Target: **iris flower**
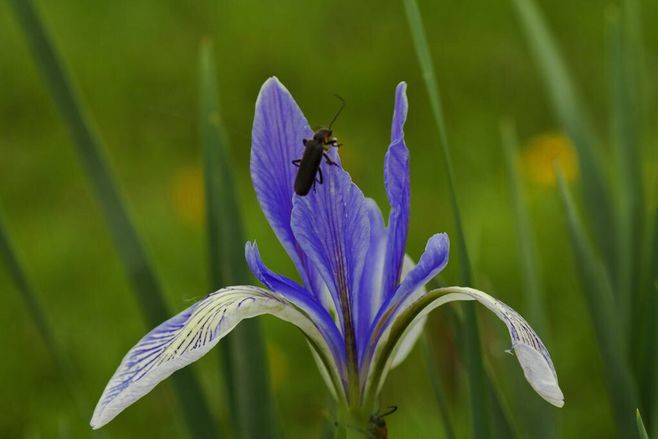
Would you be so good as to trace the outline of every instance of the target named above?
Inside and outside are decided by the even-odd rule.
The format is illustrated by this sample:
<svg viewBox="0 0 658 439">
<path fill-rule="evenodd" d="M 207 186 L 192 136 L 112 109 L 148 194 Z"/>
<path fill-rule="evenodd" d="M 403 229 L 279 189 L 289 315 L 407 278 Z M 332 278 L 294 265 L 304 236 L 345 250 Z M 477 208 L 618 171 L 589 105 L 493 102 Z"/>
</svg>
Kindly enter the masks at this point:
<svg viewBox="0 0 658 439">
<path fill-rule="evenodd" d="M 301 283 L 270 270 L 262 260 L 255 243 L 246 243 L 246 260 L 253 274 L 264 286 L 230 286 L 214 292 L 151 331 L 128 352 L 102 394 L 91 420 L 92 428 L 100 428 L 174 372 L 201 358 L 244 319 L 270 314 L 294 325 L 301 330 L 309 344 L 322 376 L 339 405 L 362 420 L 376 411 L 377 397 L 389 371 L 403 361 L 420 335 L 428 313 L 444 303 L 461 300 L 476 300 L 496 315 L 507 325 L 512 341 L 512 348 L 530 385 L 545 400 L 558 407 L 563 406 L 563 397 L 550 355 L 539 337 L 519 314 L 503 303 L 483 292 L 466 287 L 446 287 L 426 292 L 425 285 L 447 265 L 449 253 L 449 238 L 443 232 L 430 237 L 416 265 L 405 253 L 410 211 L 409 153 L 405 144 L 403 129 L 407 114 L 406 83 L 400 83 L 396 89 L 391 142 L 385 157 L 384 180 L 390 208 L 387 226 L 376 203 L 363 195 L 341 164 L 335 147 L 328 152 L 330 159 L 338 165 L 320 164 L 324 181 L 303 197 L 293 194 L 293 184 L 297 169 L 291 162 L 303 155 L 303 139 L 311 138 L 313 133 L 300 109 L 287 89 L 275 78 L 270 78 L 262 86 L 256 104 L 252 135 L 251 175 L 260 206 L 275 233 L 296 267 Z"/>
</svg>

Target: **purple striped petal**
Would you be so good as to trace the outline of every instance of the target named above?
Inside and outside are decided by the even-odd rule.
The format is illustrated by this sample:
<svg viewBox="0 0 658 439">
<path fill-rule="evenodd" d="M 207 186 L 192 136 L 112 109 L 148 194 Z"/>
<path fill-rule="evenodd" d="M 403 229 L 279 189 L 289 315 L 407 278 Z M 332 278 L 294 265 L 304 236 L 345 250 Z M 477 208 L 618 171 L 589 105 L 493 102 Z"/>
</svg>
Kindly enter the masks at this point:
<svg viewBox="0 0 658 439">
<path fill-rule="evenodd" d="M 297 170 L 292 161 L 301 157 L 304 149 L 303 139 L 312 137 L 313 133 L 299 107 L 289 92 L 276 77 L 271 77 L 264 83 L 258 95 L 252 131 L 252 144 L 250 165 L 253 184 L 262 210 L 278 238 L 295 264 L 305 285 L 318 297 L 321 290 L 321 283 L 304 255 L 300 251 L 290 225 L 293 194 L 293 185 Z"/>
<path fill-rule="evenodd" d="M 386 297 L 390 297 L 398 286 L 405 252 L 409 220 L 410 196 L 409 153 L 404 141 L 403 127 L 406 119 L 408 106 L 406 94 L 406 83 L 402 82 L 396 88 L 395 104 L 390 145 L 385 158 L 384 177 L 387 195 L 391 208 L 388 223 L 388 237 L 386 245 L 386 252 L 383 276 L 383 290 Z"/>
<path fill-rule="evenodd" d="M 304 197 L 295 196 L 291 225 L 300 246 L 312 262 L 329 289 L 337 309 L 341 324 L 345 324 L 345 316 L 341 303 L 349 308 L 350 317 L 352 317 L 369 243 L 370 227 L 364 196 L 356 185 L 352 183 L 348 174 L 341 167 L 322 164 L 324 183 L 316 185 L 316 189 Z M 344 304 L 340 297 L 346 298 Z"/>
<path fill-rule="evenodd" d="M 304 288 L 292 280 L 270 270 L 262 261 L 256 244 L 248 242 L 245 247 L 245 253 L 248 266 L 256 278 L 270 289 L 282 295 L 307 315 L 314 321 L 318 329 L 331 349 L 336 364 L 342 372 L 345 365 L 345 355 L 343 338 L 327 310 L 320 305 Z"/>
<path fill-rule="evenodd" d="M 382 285 L 384 260 L 386 241 L 386 232 L 381 212 L 375 201 L 367 197 L 364 204 L 369 218 L 370 230 L 369 245 L 360 285 L 358 299 L 356 303 L 356 308 L 354 313 L 357 317 L 357 331 L 359 339 L 364 339 L 368 337 L 368 332 L 371 324 L 384 299 Z"/>
</svg>

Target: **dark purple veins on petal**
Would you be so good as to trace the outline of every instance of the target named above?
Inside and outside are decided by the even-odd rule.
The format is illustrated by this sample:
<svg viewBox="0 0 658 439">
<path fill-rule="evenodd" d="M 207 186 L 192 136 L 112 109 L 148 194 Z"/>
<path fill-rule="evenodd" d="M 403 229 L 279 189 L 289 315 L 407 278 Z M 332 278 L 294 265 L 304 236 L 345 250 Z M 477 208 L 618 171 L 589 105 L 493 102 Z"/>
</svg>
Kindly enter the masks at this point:
<svg viewBox="0 0 658 439">
<path fill-rule="evenodd" d="M 316 190 L 304 197 L 295 197 L 291 224 L 298 242 L 328 287 L 337 309 L 347 345 L 351 343 L 353 352 L 348 352 L 348 357 L 353 354 L 356 361 L 356 340 L 347 340 L 355 335 L 353 313 L 369 243 L 370 225 L 363 195 L 356 185 L 352 183 L 350 177 L 341 167 L 323 165 L 324 183 L 316 186 Z"/>
</svg>

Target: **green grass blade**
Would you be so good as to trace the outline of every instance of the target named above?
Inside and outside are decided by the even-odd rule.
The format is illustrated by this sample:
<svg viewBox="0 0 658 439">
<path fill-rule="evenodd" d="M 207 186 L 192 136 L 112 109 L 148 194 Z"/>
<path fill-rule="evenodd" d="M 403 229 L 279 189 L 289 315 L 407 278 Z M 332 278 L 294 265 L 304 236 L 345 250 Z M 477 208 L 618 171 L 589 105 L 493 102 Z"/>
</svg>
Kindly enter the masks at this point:
<svg viewBox="0 0 658 439">
<path fill-rule="evenodd" d="M 632 91 L 633 97 L 633 102 L 635 103 L 639 117 L 635 124 L 639 125 L 638 133 L 642 132 L 642 128 L 650 121 L 651 112 L 646 110 L 650 108 L 649 104 L 652 98 L 652 93 L 646 91 L 650 88 L 647 83 L 648 75 L 646 73 L 646 60 L 645 47 L 643 39 L 644 30 L 642 5 L 640 0 L 622 0 L 622 14 L 625 45 L 628 64 L 631 80 L 636 86 Z"/>
<path fill-rule="evenodd" d="M 584 109 L 554 38 L 551 34 L 543 17 L 534 0 L 512 0 L 515 6 L 533 55 L 543 78 L 551 104 L 559 121 L 572 140 L 578 155 L 586 210 L 595 232 L 596 244 L 603 252 L 607 266 L 611 269 L 616 261 L 615 242 L 610 237 L 610 231 L 614 229 L 613 209 L 600 159 L 593 145 L 593 141 Z"/>
<path fill-rule="evenodd" d="M 501 126 L 501 132 L 503 151 L 507 174 L 511 190 L 517 236 L 516 240 L 519 246 L 520 262 L 523 279 L 523 291 L 528 312 L 528 319 L 545 341 L 550 341 L 548 321 L 540 278 L 535 243 L 535 237 L 531 230 L 531 225 L 527 209 L 524 202 L 521 179 L 518 171 L 517 160 L 519 145 L 516 131 L 511 121 L 506 121 Z M 533 399 L 524 403 L 524 411 L 529 419 L 526 425 L 531 428 L 532 436 L 547 438 L 555 437 L 557 432 L 554 415 L 551 409 L 545 405 L 543 401 Z"/>
<path fill-rule="evenodd" d="M 17 255 L 13 244 L 4 222 L 4 216 L 0 211 L 0 255 L 12 280 L 15 284 L 39 333 L 43 340 L 49 352 L 59 366 L 65 363 L 64 358 L 59 347 L 54 337 L 54 333 L 39 300 L 32 284 L 29 280 Z"/>
<path fill-rule="evenodd" d="M 4 263 L 11 279 L 14 283 L 22 298 L 41 338 L 53 360 L 53 364 L 59 374 L 64 385 L 79 413 L 79 417 L 76 422 L 83 423 L 87 421 L 91 409 L 88 400 L 79 386 L 79 381 L 75 374 L 75 369 L 65 351 L 55 337 L 53 328 L 39 299 L 39 294 L 30 279 L 23 265 L 4 220 L 4 214 L 0 208 L 0 265 Z M 94 430 L 90 432 L 90 437 L 99 438 L 109 438 L 105 431 Z"/>
<path fill-rule="evenodd" d="M 513 124 L 508 121 L 501 125 L 502 144 L 507 174 L 511 191 L 515 222 L 518 235 L 517 241 L 519 246 L 520 259 L 524 283 L 524 293 L 528 310 L 529 320 L 545 340 L 550 340 L 548 333 L 548 317 L 545 309 L 543 293 L 541 286 L 535 243 L 535 238 L 532 232 L 528 212 L 525 206 L 521 181 L 516 160 L 518 151 L 518 139 Z"/>
<path fill-rule="evenodd" d="M 615 211 L 617 218 L 618 230 L 616 234 L 617 240 L 617 275 L 621 310 L 624 316 L 624 327 L 626 334 L 635 332 L 631 326 L 633 321 L 632 317 L 638 310 L 637 281 L 640 277 L 640 233 L 644 228 L 642 207 L 643 199 L 642 175 L 638 155 L 639 138 L 636 125 L 637 115 L 631 91 L 635 89 L 619 21 L 619 17 L 615 14 L 609 18 L 610 48 L 610 71 L 612 94 L 612 108 L 613 118 L 616 174 L 619 182 L 618 195 L 618 207 Z"/>
<path fill-rule="evenodd" d="M 508 395 L 505 394 L 503 385 L 498 378 L 490 361 L 486 357 L 484 367 L 488 378 L 487 383 L 489 387 L 488 397 L 490 398 L 490 418 L 493 432 L 493 437 L 501 439 L 516 438 L 526 437 L 522 433 L 518 425 L 519 418 L 518 413 L 513 410 Z M 525 389 L 527 383 L 522 380 L 520 376 L 516 375 L 519 387 Z M 532 436 L 536 438 L 542 436 Z"/>
<path fill-rule="evenodd" d="M 83 107 L 82 102 L 62 62 L 53 42 L 31 0 L 11 0 L 11 4 L 27 38 L 35 59 L 60 114 L 69 129 L 84 169 L 96 195 L 124 266 L 133 285 L 135 293 L 148 325 L 155 326 L 171 316 L 167 310 L 160 285 L 129 216 L 104 153 L 104 148 L 92 125 L 90 117 Z M 191 369 L 186 368 L 173 375 L 173 383 L 189 430 L 194 437 L 217 437 L 217 431 L 201 388 Z"/>
<path fill-rule="evenodd" d="M 650 351 L 654 367 L 651 369 L 651 379 L 652 377 L 651 385 L 653 401 L 650 408 L 651 410 L 651 414 L 650 425 L 652 429 L 652 436 L 654 439 L 658 438 L 658 401 L 656 400 L 658 397 L 658 368 L 654 366 L 658 364 L 658 342 L 655 331 L 656 324 L 655 319 L 658 314 L 658 288 L 658 282 L 657 280 L 652 292 L 653 298 L 651 305 L 654 320 L 653 321 L 652 329 L 654 330 L 653 337 L 649 339 L 652 343 Z"/>
<path fill-rule="evenodd" d="M 471 269 L 456 191 L 454 174 L 438 86 L 421 16 L 416 0 L 403 0 L 405 10 L 423 78 L 426 86 L 436 127 L 438 132 L 445 171 L 448 178 L 448 184 L 456 231 L 457 248 L 460 259 L 461 280 L 464 285 L 470 285 L 472 281 Z M 473 304 L 464 304 L 465 312 L 464 338 L 465 342 L 465 359 L 468 370 L 471 411 L 474 438 L 485 438 L 489 436 L 489 430 L 486 403 L 486 379 L 482 361 L 478 325 Z"/>
<path fill-rule="evenodd" d="M 453 439 L 456 437 L 454 431 L 446 397 L 442 383 L 440 381 L 438 373 L 439 368 L 434 358 L 434 356 L 426 331 L 421 336 L 420 342 L 428 373 L 433 392 L 438 406 L 444 431 L 445 438 L 449 439 Z"/>
<path fill-rule="evenodd" d="M 654 336 L 649 332 L 654 330 L 653 308 L 649 306 L 651 289 L 642 287 L 643 272 L 641 272 L 642 234 L 644 230 L 644 190 L 642 182 L 642 174 L 639 159 L 638 104 L 637 93 L 638 89 L 637 78 L 633 71 L 632 51 L 627 43 L 630 35 L 622 29 L 616 9 L 609 17 L 610 58 L 609 63 L 611 82 L 616 174 L 619 183 L 616 212 L 618 227 L 616 235 L 618 256 L 616 265 L 618 274 L 620 309 L 624 317 L 624 329 L 636 368 L 636 376 L 645 378 L 639 389 L 641 408 L 646 411 L 650 406 L 653 395 L 651 383 L 653 379 L 652 371 L 654 367 L 652 355 Z"/>
<path fill-rule="evenodd" d="M 651 411 L 649 421 L 649 426 L 652 432 L 652 437 L 658 439 L 658 367 L 655 366 L 658 364 L 658 322 L 655 321 L 658 316 L 658 207 L 656 207 L 654 214 L 654 224 L 652 248 L 649 260 L 650 268 L 650 274 L 646 283 L 646 293 L 648 297 L 647 303 L 648 315 L 648 320 L 644 331 L 645 343 L 643 347 L 648 354 L 649 384 L 651 391 Z"/>
<path fill-rule="evenodd" d="M 36 292 L 25 271 L 16 251 L 4 221 L 4 216 L 0 210 L 0 259 L 5 265 L 10 276 L 22 298 L 41 338 L 45 344 L 73 398 L 77 399 L 79 395 L 73 384 L 72 379 L 70 363 L 55 338 L 53 329 L 39 300 Z"/>
<path fill-rule="evenodd" d="M 206 213 L 208 230 L 210 271 L 212 287 L 216 289 L 222 286 L 250 283 L 250 279 L 244 257 L 244 237 L 239 205 L 237 201 L 232 165 L 221 120 L 216 81 L 216 71 L 212 53 L 212 45 L 204 40 L 200 52 L 200 126 L 203 149 L 204 175 L 206 191 Z M 237 422 L 237 429 L 240 438 L 271 438 L 279 436 L 275 418 L 264 343 L 258 319 L 244 320 L 223 342 L 225 355 L 225 372 L 228 368 L 227 388 L 231 394 L 229 398 L 232 404 L 232 413 Z"/>
<path fill-rule="evenodd" d="M 643 422 L 639 409 L 636 409 L 636 423 L 637 427 L 638 435 L 640 439 L 649 439 L 649 437 Z"/>
<path fill-rule="evenodd" d="M 602 263 L 595 253 L 576 210 L 574 202 L 562 174 L 558 170 L 558 183 L 560 193 L 565 210 L 569 229 L 579 270 L 581 274 L 584 293 L 589 312 L 593 322 L 594 328 L 602 358 L 606 383 L 620 437 L 631 438 L 636 436 L 635 424 L 632 415 L 637 403 L 636 391 L 627 359 L 624 354 L 623 340 L 620 328 L 620 319 L 616 310 L 611 284 Z"/>
<path fill-rule="evenodd" d="M 456 189 L 452 162 L 438 84 L 435 74 L 432 60 L 419 8 L 415 0 L 403 0 L 409 25 L 423 78 L 425 83 L 433 114 L 435 124 L 438 131 L 440 146 L 448 182 L 456 230 L 458 251 L 460 255 L 460 269 L 462 281 L 469 285 L 472 281 L 470 260 L 468 256 Z"/>
</svg>

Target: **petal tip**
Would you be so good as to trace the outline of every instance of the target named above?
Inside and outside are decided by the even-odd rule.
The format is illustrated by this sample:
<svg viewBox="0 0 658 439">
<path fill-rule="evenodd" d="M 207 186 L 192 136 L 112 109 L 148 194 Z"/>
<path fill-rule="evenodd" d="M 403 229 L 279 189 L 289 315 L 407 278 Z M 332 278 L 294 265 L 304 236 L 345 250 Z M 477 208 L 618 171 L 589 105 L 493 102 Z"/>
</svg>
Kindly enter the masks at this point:
<svg viewBox="0 0 658 439">
<path fill-rule="evenodd" d="M 407 84 L 405 82 L 401 82 L 396 86 L 395 97 L 394 110 L 392 132 L 391 139 L 393 143 L 401 142 L 404 136 L 403 128 L 406 121 L 408 110 L 408 102 L 406 94 L 406 88 Z M 405 149 L 406 151 L 406 145 L 401 145 Z"/>
<path fill-rule="evenodd" d="M 451 245 L 450 244 L 450 241 L 448 233 L 444 232 L 440 232 L 442 233 L 437 233 L 435 236 L 439 239 L 447 246 Z"/>
<path fill-rule="evenodd" d="M 563 407 L 565 403 L 563 394 L 560 388 L 556 385 L 553 389 L 553 391 L 549 393 L 543 392 L 545 393 L 539 393 L 541 397 L 552 405 L 559 408 Z"/>
<path fill-rule="evenodd" d="M 267 78 L 263 85 L 263 87 L 268 86 L 272 86 L 281 85 L 281 83 L 277 76 L 269 76 L 271 77 Z"/>
<path fill-rule="evenodd" d="M 277 76 L 271 76 L 264 82 L 261 91 L 268 90 L 272 88 L 275 88 L 286 93 L 289 93 L 288 89 L 282 83 Z"/>
<path fill-rule="evenodd" d="M 549 401 L 550 403 L 559 408 L 562 408 L 564 405 L 564 399 L 558 399 L 560 400 Z"/>
<path fill-rule="evenodd" d="M 103 415 L 102 417 L 103 413 L 104 410 L 100 410 L 97 408 L 94 413 L 90 422 L 90 426 L 93 430 L 97 430 L 106 425 L 109 421 L 109 419 L 106 419 Z"/>
<path fill-rule="evenodd" d="M 449 254 L 450 248 L 450 242 L 449 237 L 447 233 L 443 232 L 444 233 L 438 233 L 430 237 L 426 245 L 426 250 L 434 248 L 438 250 L 441 250 L 447 253 L 446 258 Z"/>
<path fill-rule="evenodd" d="M 517 343 L 514 347 L 514 351 L 521 367 L 528 382 L 535 391 L 544 399 L 551 404 L 557 407 L 562 407 L 564 404 L 564 396 L 559 386 L 556 374 L 552 364 L 535 348 L 525 343 Z"/>
<path fill-rule="evenodd" d="M 285 94 L 290 94 L 287 89 L 276 76 L 272 76 L 265 80 L 258 94 L 256 106 L 258 107 L 259 103 L 262 104 L 261 98 L 264 96 L 270 96 L 274 93 L 281 92 Z"/>
</svg>

